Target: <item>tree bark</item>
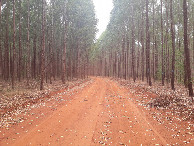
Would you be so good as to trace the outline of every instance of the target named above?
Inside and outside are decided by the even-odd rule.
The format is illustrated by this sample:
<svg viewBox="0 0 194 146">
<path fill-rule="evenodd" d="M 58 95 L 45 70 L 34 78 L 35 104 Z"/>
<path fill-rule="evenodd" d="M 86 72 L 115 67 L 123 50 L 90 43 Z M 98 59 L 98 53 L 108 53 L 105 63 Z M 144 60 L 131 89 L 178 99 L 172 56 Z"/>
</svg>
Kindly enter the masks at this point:
<svg viewBox="0 0 194 146">
<path fill-rule="evenodd" d="M 36 63 L 37 57 L 36 53 L 37 55 L 36 41 L 37 37 L 35 33 L 33 44 L 33 55 L 34 53 L 33 58 L 33 77 L 35 80 L 36 76 Z"/>
<path fill-rule="evenodd" d="M 132 35 L 131 33 L 132 37 L 131 36 L 132 41 L 132 73 L 134 83 L 136 80 L 135 63 L 135 39 L 134 26 L 135 28 L 134 23 L 134 18 L 133 17 L 134 13 L 133 10 L 134 12 L 133 8 L 134 9 L 132 6 L 132 26 L 131 31 Z"/>
<path fill-rule="evenodd" d="M 2 48 L 1 44 L 2 42 L 1 37 L 2 31 L 1 27 L 2 29 L 1 24 L 1 0 L 0 1 L 0 79 L 2 76 L 2 68 L 3 70 L 2 64 L 3 66 L 2 59 Z"/>
<path fill-rule="evenodd" d="M 146 0 L 146 39 L 147 37 L 146 44 L 146 58 L 147 62 L 146 60 L 147 68 L 147 75 L 149 86 L 152 86 L 151 78 L 151 74 L 150 70 L 151 72 L 150 65 L 150 39 L 149 24 L 148 10 L 148 6 L 149 2 L 150 1 Z"/>
<path fill-rule="evenodd" d="M 184 52 L 186 64 L 187 75 L 188 79 L 188 85 L 189 95 L 192 99 L 193 102 L 193 94 L 192 83 L 191 72 L 190 61 L 190 57 L 188 45 L 188 34 L 187 30 L 188 32 L 187 27 L 188 23 L 187 8 L 187 1 L 185 0 L 183 0 L 183 8 L 184 24 Z"/>
<path fill-rule="evenodd" d="M 193 43 L 192 41 L 193 47 L 192 45 L 193 49 L 192 47 L 193 51 L 193 65 L 194 63 L 194 4 L 192 8 L 192 15 L 193 13 L 192 17 L 192 21 L 193 19 L 192 24 L 192 28 L 193 34 L 192 32 L 193 41 L 192 39 Z M 193 70 L 193 75 L 194 73 L 194 67 L 192 68 Z"/>
<path fill-rule="evenodd" d="M 16 67 L 15 62 L 16 64 L 15 58 L 16 54 L 15 49 L 15 39 L 16 35 L 15 22 L 15 0 L 13 0 L 13 56 L 12 60 L 13 58 L 12 63 L 12 89 L 14 89 L 15 85 L 15 77 L 16 71 L 15 73 L 16 68 L 14 67 Z"/>
<path fill-rule="evenodd" d="M 153 43 L 153 49 L 152 53 L 153 55 L 152 60 L 153 58 L 152 70 L 153 74 L 153 78 L 155 81 L 155 2 L 154 4 L 155 0 L 152 0 L 153 6 L 153 41 L 152 39 Z"/>
<path fill-rule="evenodd" d="M 164 50 L 163 43 L 164 45 L 163 36 L 163 14 L 162 16 L 163 12 L 163 8 L 162 7 L 163 7 L 163 3 L 162 0 L 161 0 L 161 39 L 162 45 L 161 43 L 162 47 L 162 85 L 164 86 L 165 70 L 164 69 Z"/>
<path fill-rule="evenodd" d="M 0 78 L 4 77 L 3 76 L 3 56 L 2 52 L 3 54 L 2 47 L 3 49 L 2 44 L 3 40 L 2 38 L 3 34 L 2 36 L 3 33 L 1 21 L 2 17 L 1 19 L 1 13 L 2 9 L 1 11 L 2 3 L 2 1 L 0 0 Z"/>
<path fill-rule="evenodd" d="M 166 0 L 165 4 L 166 14 L 166 28 L 165 39 L 164 43 L 165 41 L 165 53 L 164 51 L 165 61 L 164 66 L 166 70 L 165 71 L 165 75 L 167 83 L 169 83 L 169 82 L 170 74 L 169 76 L 170 72 L 169 74 L 170 69 L 168 68 L 170 68 L 169 63 L 169 44 L 168 46 L 169 37 L 168 39 L 169 34 L 169 30 L 168 32 L 169 28 L 169 9 L 167 0 Z"/>
<path fill-rule="evenodd" d="M 159 79 L 158 78 L 157 76 L 158 70 L 158 53 L 157 40 L 155 36 L 155 80 Z"/>
<path fill-rule="evenodd" d="M 144 26 L 143 28 L 144 24 L 144 15 L 142 10 L 142 23 L 141 30 L 142 28 L 141 33 L 141 38 L 142 50 L 141 57 L 142 55 L 142 60 L 141 65 L 142 65 L 141 69 L 142 75 L 142 81 L 144 81 L 144 69 L 145 71 L 144 67 L 145 69 L 144 64 L 144 59 L 145 61 L 144 57 L 144 53 L 145 55 L 144 50 L 145 50 L 144 47 Z"/>
<path fill-rule="evenodd" d="M 174 84 L 175 74 L 174 75 L 175 69 L 175 34 L 174 29 L 175 31 L 174 25 L 173 10 L 173 0 L 170 0 L 170 10 L 171 24 L 171 31 L 172 45 L 172 65 L 171 80 L 171 86 L 172 90 L 175 90 Z"/>
<path fill-rule="evenodd" d="M 29 86 L 29 82 L 30 70 L 30 35 L 29 37 L 30 33 L 30 29 L 29 31 L 30 27 L 30 21 L 29 23 L 30 17 L 29 19 L 30 15 L 30 7 L 29 0 L 28 1 L 28 11 L 27 26 L 27 86 Z"/>
<path fill-rule="evenodd" d="M 40 90 L 43 90 L 44 88 L 44 83 L 45 69 L 45 0 L 42 0 L 42 41 L 41 56 L 41 70 L 40 85 Z"/>
<path fill-rule="evenodd" d="M 126 65 L 125 60 L 125 32 L 122 37 L 123 37 L 122 40 L 122 67 L 123 73 L 122 71 L 123 77 L 125 80 L 126 78 L 126 72 L 125 63 Z M 124 28 L 123 30 L 125 31 Z"/>
<path fill-rule="evenodd" d="M 138 44 L 137 57 L 137 66 L 136 77 L 139 78 L 139 71 L 140 57 L 140 40 L 139 42 L 140 38 L 140 30 L 141 32 L 140 25 L 140 21 L 138 17 Z"/>
<path fill-rule="evenodd" d="M 22 50 L 21 45 L 21 0 L 19 0 L 19 50 L 18 65 L 18 78 L 20 83 L 21 79 L 21 72 L 22 68 L 21 67 L 22 55 L 21 51 L 22 53 L 21 48 Z"/>
<path fill-rule="evenodd" d="M 6 12 L 6 33 L 5 48 L 5 57 L 4 55 L 5 59 L 5 67 L 4 76 L 6 81 L 8 81 L 10 74 L 10 68 L 9 53 L 9 0 L 7 0 L 6 3 L 7 3 Z"/>
<path fill-rule="evenodd" d="M 66 81 L 65 73 L 66 75 L 66 32 L 67 28 L 66 13 L 66 1 L 64 1 L 64 17 L 63 15 L 64 23 L 64 29 L 63 27 L 64 31 L 64 42 L 63 46 L 64 44 L 63 49 L 63 58 L 62 56 L 63 60 L 62 58 L 63 64 L 62 62 L 63 66 L 62 75 L 62 81 L 64 85 Z"/>
</svg>

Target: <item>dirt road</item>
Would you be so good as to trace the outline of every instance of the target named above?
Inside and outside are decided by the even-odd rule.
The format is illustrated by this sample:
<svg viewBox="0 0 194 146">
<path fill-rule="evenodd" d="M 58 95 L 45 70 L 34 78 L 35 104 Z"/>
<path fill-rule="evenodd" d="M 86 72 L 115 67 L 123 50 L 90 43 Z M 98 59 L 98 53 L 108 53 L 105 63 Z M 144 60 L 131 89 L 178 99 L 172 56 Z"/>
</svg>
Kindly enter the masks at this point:
<svg viewBox="0 0 194 146">
<path fill-rule="evenodd" d="M 119 145 L 138 146 L 144 145 L 148 146 L 155 145 L 169 145 L 177 142 L 177 140 L 169 137 L 170 133 L 166 130 L 163 125 L 160 125 L 150 117 L 148 113 L 150 111 L 140 107 L 132 100 L 134 95 L 127 90 L 116 83 L 115 82 L 105 78 L 93 78 L 93 82 L 82 89 L 76 89 L 70 93 L 64 95 L 60 92 L 57 96 L 61 97 L 59 101 L 48 100 L 38 108 L 34 108 L 25 114 L 23 115 L 26 120 L 13 126 L 6 130 L 1 130 L 0 135 L 0 145 L 28 146 L 29 145 L 36 146 L 41 145 L 45 146 L 49 145 L 70 146 L 70 145 L 77 146 L 112 145 L 115 146 Z M 193 141 L 188 145 L 193 145 Z"/>
</svg>

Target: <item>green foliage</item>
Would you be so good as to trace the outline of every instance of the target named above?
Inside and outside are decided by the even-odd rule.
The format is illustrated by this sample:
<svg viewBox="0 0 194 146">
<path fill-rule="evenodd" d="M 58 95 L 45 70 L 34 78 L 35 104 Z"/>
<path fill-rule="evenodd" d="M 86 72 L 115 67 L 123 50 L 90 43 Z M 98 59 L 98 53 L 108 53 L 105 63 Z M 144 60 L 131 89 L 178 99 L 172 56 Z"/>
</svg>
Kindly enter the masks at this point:
<svg viewBox="0 0 194 146">
<path fill-rule="evenodd" d="M 87 56 L 89 51 L 94 43 L 97 30 L 97 21 L 94 10 L 94 5 L 92 0 L 51 0 L 46 2 L 46 19 L 45 34 L 46 38 L 45 42 L 46 46 L 46 52 L 45 61 L 47 65 L 51 59 L 54 63 L 53 66 L 60 76 L 61 69 L 61 65 L 64 42 L 64 32 L 66 32 L 67 40 L 66 39 L 67 47 L 67 53 L 66 57 L 68 62 L 72 61 L 76 64 L 75 62 L 82 62 L 86 63 L 83 57 Z M 33 66 L 34 52 L 34 44 L 33 40 L 35 39 L 36 51 L 36 63 L 38 64 L 36 67 L 37 73 L 40 73 L 39 66 L 41 62 L 40 57 L 40 53 L 42 45 L 42 0 L 21 0 L 21 9 L 20 6 L 20 0 L 16 1 L 16 48 L 17 56 L 19 52 L 19 38 L 20 36 L 19 31 L 20 15 L 21 17 L 21 24 L 22 62 L 22 66 L 24 70 L 26 66 L 25 58 L 30 58 L 30 61 Z M 2 17 L 1 26 L 3 27 L 0 33 L 3 34 L 0 41 L 2 45 L 2 56 L 6 49 L 4 43 L 6 39 L 6 29 L 3 29 L 7 26 L 9 27 L 8 31 L 9 38 L 8 40 L 10 45 L 12 42 L 13 37 L 12 26 L 12 10 L 13 6 L 12 1 L 6 0 L 8 1 L 3 1 Z M 31 53 L 27 55 L 27 33 L 28 25 L 27 27 L 28 13 L 28 4 L 29 6 L 30 14 L 29 18 L 30 22 L 30 45 Z M 78 51 L 80 54 L 80 61 L 77 57 Z M 8 15 L 8 20 L 6 20 L 6 15 Z M 11 50 L 11 44 L 8 48 Z M 18 61 L 20 58 L 16 57 Z M 67 69 L 69 66 L 67 63 Z"/>
<path fill-rule="evenodd" d="M 118 60 L 119 56 L 123 54 L 123 49 L 122 45 L 124 40 L 124 50 L 129 52 L 128 57 L 128 62 L 129 74 L 131 69 L 130 63 L 131 59 L 131 50 L 132 40 L 131 42 L 132 34 L 132 30 L 134 31 L 136 44 L 135 49 L 136 58 L 142 58 L 142 47 L 144 44 L 144 49 L 145 49 L 145 43 L 147 39 L 145 33 L 146 24 L 145 21 L 145 0 L 139 0 L 135 1 L 131 0 L 113 0 L 113 9 L 111 13 L 110 21 L 108 25 L 106 30 L 98 40 L 95 45 L 92 57 L 94 61 L 99 59 L 100 54 L 106 53 L 104 54 L 108 55 L 113 52 L 117 54 L 116 60 Z M 161 35 L 162 37 L 161 28 L 161 8 L 160 1 L 154 0 L 149 0 L 149 11 L 148 18 L 149 16 L 150 38 L 150 49 L 150 59 L 153 67 L 155 59 L 152 54 L 155 53 L 155 57 L 157 54 L 158 61 L 158 65 L 155 71 L 155 77 L 161 81 L 162 75 L 162 50 Z M 173 3 L 173 13 L 175 29 L 175 52 L 176 50 L 175 59 L 175 77 L 178 82 L 184 82 L 184 59 L 183 36 L 183 18 L 182 7 L 183 1 L 175 0 Z M 172 45 L 170 27 L 171 22 L 170 15 L 170 5 L 169 1 L 163 1 L 163 9 L 162 13 L 163 19 L 162 25 L 163 23 L 164 47 L 164 55 L 163 53 L 165 64 L 165 76 L 171 76 L 172 56 Z M 194 31 L 193 21 L 194 15 L 194 3 L 192 0 L 188 0 L 188 34 L 190 47 L 189 45 L 191 57 L 193 59 L 193 43 L 192 43 Z M 146 64 L 146 61 L 142 62 L 140 61 L 139 70 L 143 71 L 142 70 L 142 64 Z M 127 50 L 127 39 L 129 42 L 129 50 Z M 134 26 L 132 26 L 132 17 L 134 20 Z M 143 45 L 141 40 L 144 39 L 144 43 Z M 140 48 L 140 55 L 138 52 Z M 155 52 L 157 48 L 158 53 Z M 145 56 L 145 50 L 144 51 L 144 58 Z M 108 65 L 111 66 L 112 62 Z M 152 9 L 154 4 L 154 10 Z M 141 37 L 143 33 L 144 37 Z M 165 50 L 169 50 L 169 52 Z M 136 64 L 138 63 L 136 60 Z M 122 66 L 122 64 L 119 65 Z"/>
</svg>

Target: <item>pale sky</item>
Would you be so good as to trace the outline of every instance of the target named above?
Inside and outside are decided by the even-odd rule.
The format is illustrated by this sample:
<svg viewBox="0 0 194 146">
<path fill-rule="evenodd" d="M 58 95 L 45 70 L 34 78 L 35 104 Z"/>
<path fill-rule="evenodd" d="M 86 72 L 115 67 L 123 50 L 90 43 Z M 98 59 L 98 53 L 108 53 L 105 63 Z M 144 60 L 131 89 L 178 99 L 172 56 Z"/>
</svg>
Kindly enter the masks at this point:
<svg viewBox="0 0 194 146">
<path fill-rule="evenodd" d="M 96 14 L 98 21 L 98 28 L 99 30 L 96 37 L 97 38 L 106 30 L 106 26 L 107 26 L 110 19 L 110 13 L 113 7 L 112 0 L 93 0 L 95 7 Z"/>
</svg>

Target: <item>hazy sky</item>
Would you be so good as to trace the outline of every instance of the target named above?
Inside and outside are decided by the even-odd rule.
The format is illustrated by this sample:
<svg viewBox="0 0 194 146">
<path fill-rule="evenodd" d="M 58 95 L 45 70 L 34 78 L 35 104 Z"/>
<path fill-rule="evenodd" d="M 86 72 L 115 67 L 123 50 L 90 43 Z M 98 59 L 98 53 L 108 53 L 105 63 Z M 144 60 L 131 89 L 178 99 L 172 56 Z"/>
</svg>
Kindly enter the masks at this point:
<svg viewBox="0 0 194 146">
<path fill-rule="evenodd" d="M 98 26 L 99 32 L 97 34 L 97 39 L 100 36 L 103 31 L 105 31 L 106 27 L 108 24 L 110 17 L 110 13 L 113 7 L 112 0 L 93 0 L 95 7 L 96 15 L 98 19 Z"/>
</svg>

